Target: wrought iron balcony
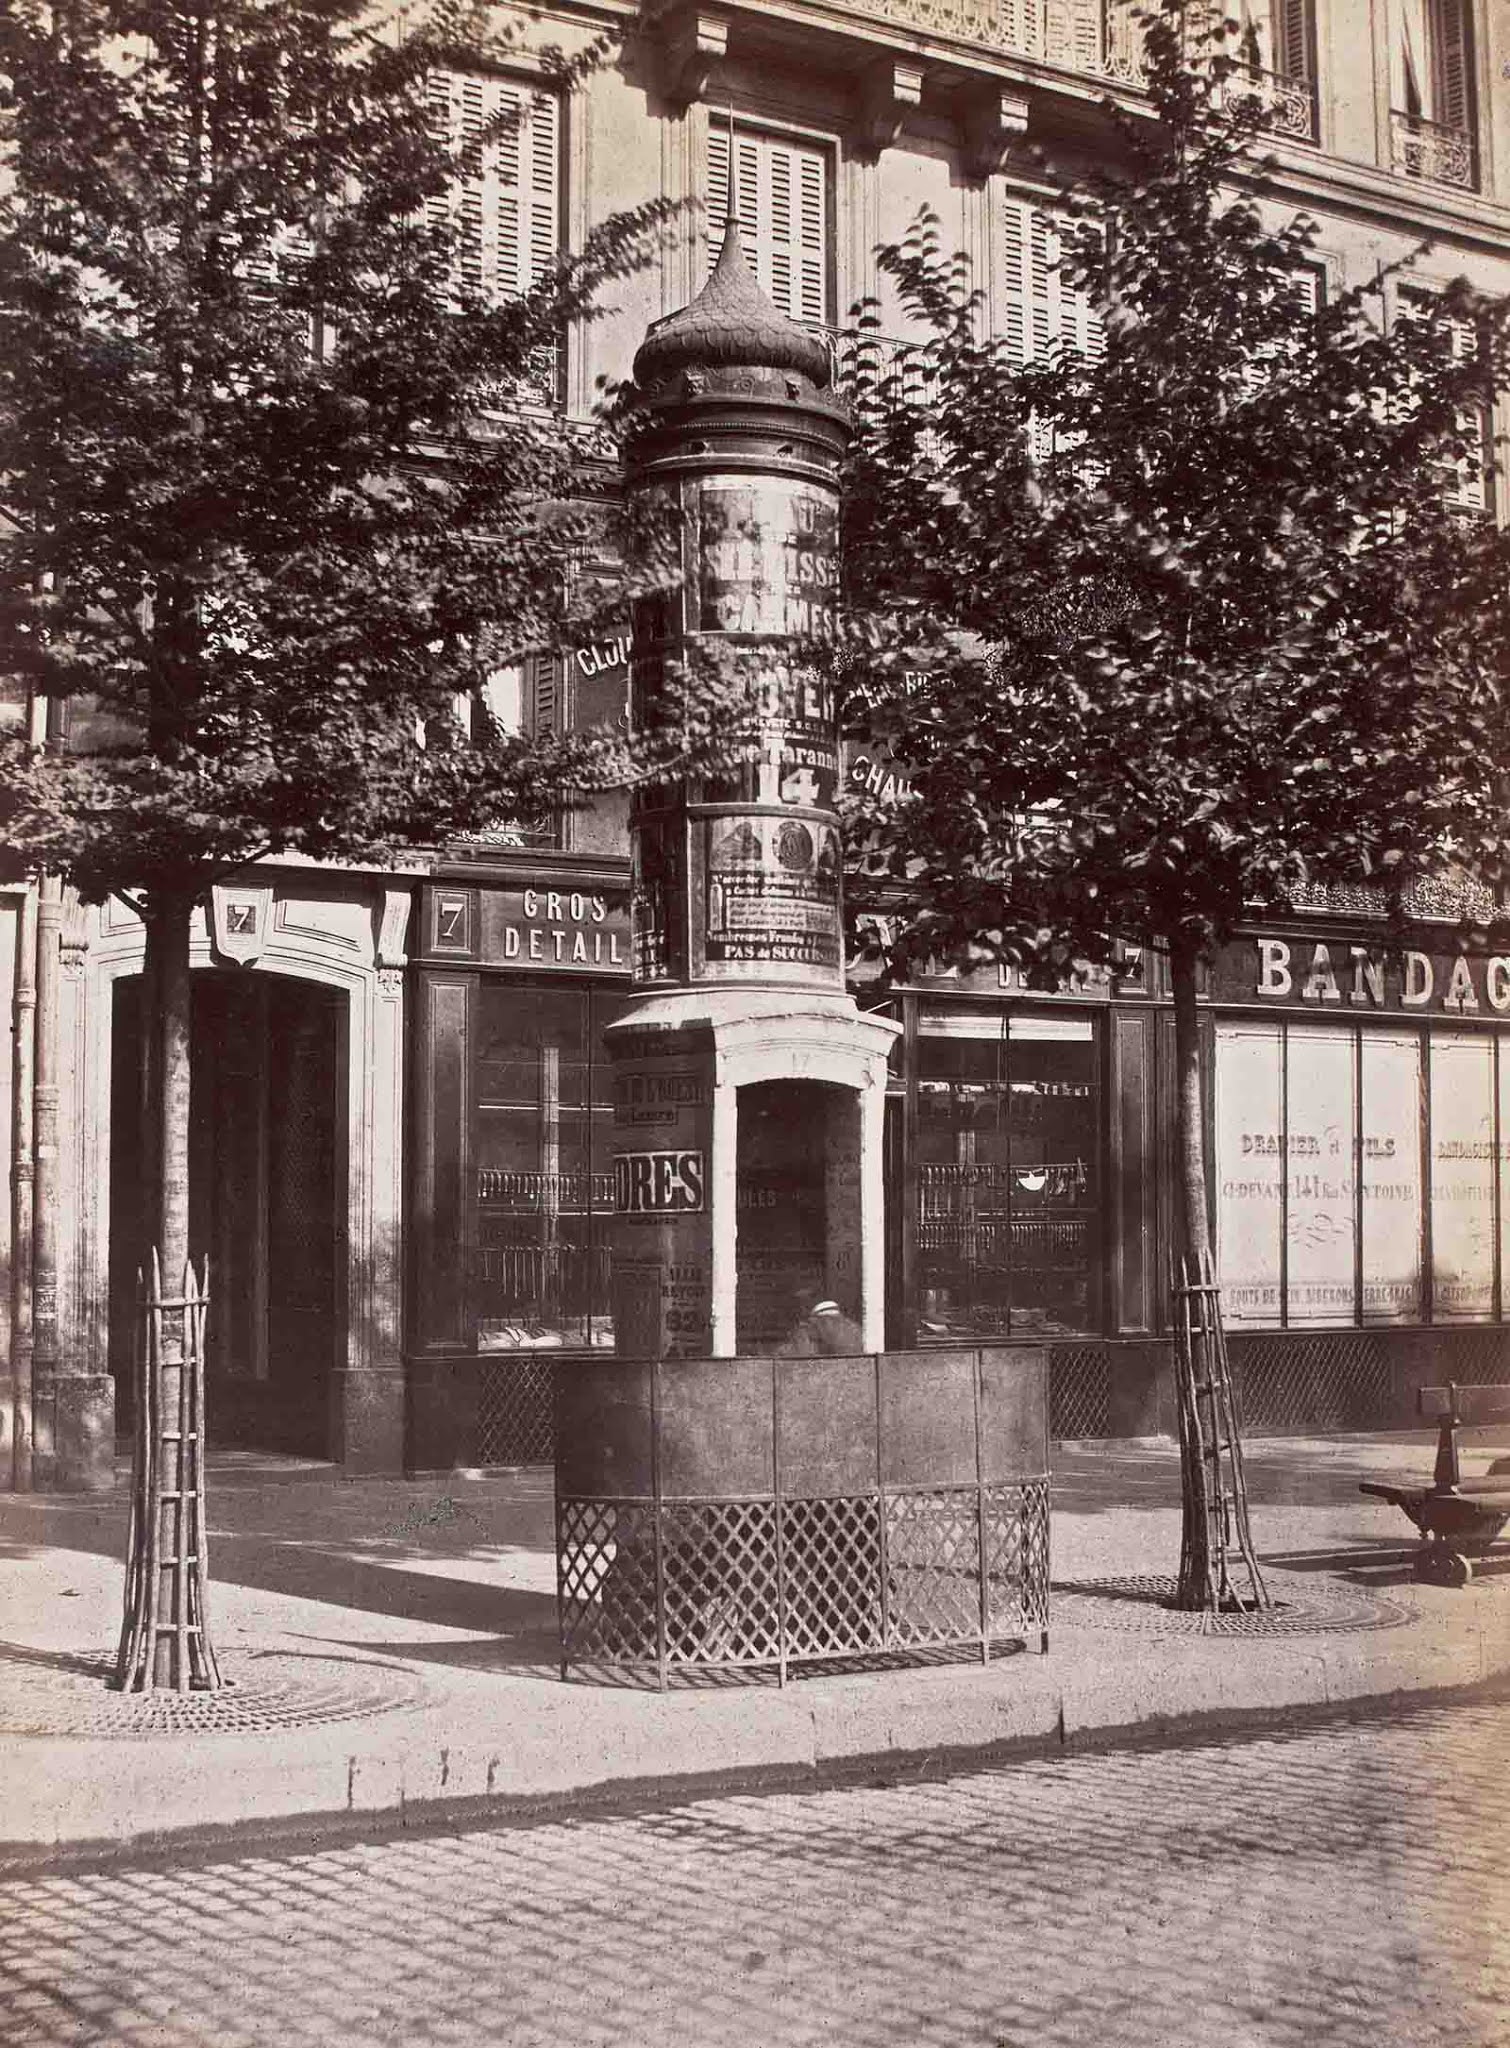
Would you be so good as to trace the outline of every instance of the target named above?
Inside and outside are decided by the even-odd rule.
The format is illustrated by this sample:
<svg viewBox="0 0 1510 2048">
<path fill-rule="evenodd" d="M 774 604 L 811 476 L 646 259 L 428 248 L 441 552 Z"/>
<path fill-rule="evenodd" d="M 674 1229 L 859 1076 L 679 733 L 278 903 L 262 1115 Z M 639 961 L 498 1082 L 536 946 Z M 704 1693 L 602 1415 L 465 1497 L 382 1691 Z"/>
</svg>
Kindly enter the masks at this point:
<svg viewBox="0 0 1510 2048">
<path fill-rule="evenodd" d="M 1437 123 L 1396 108 L 1391 112 L 1393 169 L 1399 174 L 1462 189 L 1475 189 L 1477 184 L 1476 150 L 1471 131 Z"/>
<path fill-rule="evenodd" d="M 1252 66 L 1245 65 L 1231 73 L 1224 84 L 1222 97 L 1235 102 L 1247 98 L 1257 99 L 1262 112 L 1262 126 L 1271 133 L 1307 142 L 1316 140 L 1316 98 L 1313 80 L 1302 76 L 1289 76 Z"/>
<path fill-rule="evenodd" d="M 856 11 L 874 15 L 929 33 L 978 44 L 1090 74 L 1135 83 L 1141 79 L 1141 34 L 1132 0 L 850 0 Z"/>
</svg>

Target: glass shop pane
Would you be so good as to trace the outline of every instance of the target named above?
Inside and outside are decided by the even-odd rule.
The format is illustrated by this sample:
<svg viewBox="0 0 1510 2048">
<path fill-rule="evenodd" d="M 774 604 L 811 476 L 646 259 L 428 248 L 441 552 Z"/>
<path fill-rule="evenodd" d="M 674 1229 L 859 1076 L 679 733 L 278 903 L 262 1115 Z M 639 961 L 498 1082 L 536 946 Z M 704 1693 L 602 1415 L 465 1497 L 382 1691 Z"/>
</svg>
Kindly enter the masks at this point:
<svg viewBox="0 0 1510 2048">
<path fill-rule="evenodd" d="M 1493 1043 L 1485 1036 L 1432 1034 L 1430 1054 L 1432 1297 L 1434 1321 L 1487 1320 L 1494 1310 L 1495 1162 Z"/>
<path fill-rule="evenodd" d="M 1291 1324 L 1321 1324 L 1353 1321 L 1356 1295 L 1355 1186 L 1355 1035 L 1350 1029 L 1291 1029 L 1288 1040 L 1287 1229 L 1287 1313 Z"/>
<path fill-rule="evenodd" d="M 1363 1315 L 1367 1323 L 1416 1321 L 1422 1313 L 1421 1046 L 1418 1035 L 1387 1035 L 1365 1032 L 1361 1044 L 1362 1132 L 1361 1156 Z"/>
<path fill-rule="evenodd" d="M 1279 1324 L 1284 1162 L 1281 1079 L 1281 1032 L 1279 1026 L 1222 1024 L 1216 1030 L 1214 1103 L 1217 1252 L 1224 1317 L 1238 1326 Z"/>
</svg>

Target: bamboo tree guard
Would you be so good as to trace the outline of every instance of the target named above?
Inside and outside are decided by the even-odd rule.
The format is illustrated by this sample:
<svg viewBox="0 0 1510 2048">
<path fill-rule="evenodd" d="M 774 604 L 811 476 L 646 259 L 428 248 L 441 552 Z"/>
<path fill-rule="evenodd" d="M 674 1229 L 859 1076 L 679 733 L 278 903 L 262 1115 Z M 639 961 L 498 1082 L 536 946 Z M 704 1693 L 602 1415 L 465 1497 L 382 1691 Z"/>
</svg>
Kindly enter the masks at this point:
<svg viewBox="0 0 1510 2048">
<path fill-rule="evenodd" d="M 204 1456 L 204 1353 L 208 1300 L 208 1259 L 200 1280 L 186 1261 L 178 1297 L 164 1298 L 157 1249 L 153 1249 L 149 1290 L 139 1277 L 134 1455 L 123 1622 L 115 1680 L 121 1691 L 214 1691 L 222 1684 L 208 1625 Z"/>
<path fill-rule="evenodd" d="M 1177 1373 L 1183 1503 L 1182 1546 L 1176 1608 L 1209 1613 L 1269 1610 L 1271 1602 L 1252 1546 L 1240 1429 L 1232 1387 L 1218 1288 L 1208 1253 L 1202 1254 L 1193 1280 L 1190 1266 L 1182 1259 L 1175 1294 L 1177 1314 Z"/>
</svg>

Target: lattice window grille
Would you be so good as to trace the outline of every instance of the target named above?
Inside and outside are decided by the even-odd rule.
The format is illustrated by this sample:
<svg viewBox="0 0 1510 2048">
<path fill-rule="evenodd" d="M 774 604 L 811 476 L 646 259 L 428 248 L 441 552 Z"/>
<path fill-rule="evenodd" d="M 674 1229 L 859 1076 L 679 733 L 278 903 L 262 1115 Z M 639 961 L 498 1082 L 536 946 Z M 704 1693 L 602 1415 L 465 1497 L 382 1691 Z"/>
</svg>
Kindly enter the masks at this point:
<svg viewBox="0 0 1510 2048">
<path fill-rule="evenodd" d="M 1110 1392 L 1111 1370 L 1110 1352 L 1103 1346 L 1052 1346 L 1049 1357 L 1050 1385 L 1050 1436 L 1056 1440 L 1107 1437 L 1110 1432 Z"/>
<path fill-rule="evenodd" d="M 474 1461 L 481 1466 L 516 1466 L 553 1463 L 555 1451 L 554 1406 L 554 1365 L 547 1359 L 528 1353 L 481 1362 Z"/>
</svg>

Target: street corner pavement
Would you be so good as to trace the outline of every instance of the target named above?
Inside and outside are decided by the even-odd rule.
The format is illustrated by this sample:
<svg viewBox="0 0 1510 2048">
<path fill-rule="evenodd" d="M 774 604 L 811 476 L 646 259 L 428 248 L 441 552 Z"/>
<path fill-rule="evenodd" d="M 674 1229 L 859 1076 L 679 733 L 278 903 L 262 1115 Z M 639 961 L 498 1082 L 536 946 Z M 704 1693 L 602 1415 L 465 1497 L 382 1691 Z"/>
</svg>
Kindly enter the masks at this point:
<svg viewBox="0 0 1510 2048">
<path fill-rule="evenodd" d="M 552 1495 L 549 1470 L 356 1481 L 299 1461 L 230 1453 L 217 1459 L 210 1496 L 211 1622 L 228 1686 L 217 1695 L 122 1697 L 107 1684 L 121 1598 L 126 1495 L 0 1498 L 0 1784 L 0 1852 L 10 1863 L 239 1831 L 325 1831 L 442 1814 L 492 1814 L 575 1801 L 632 1800 L 684 1789 L 879 1768 L 905 1769 L 1335 1710 L 1349 1702 L 1473 1689 L 1510 1676 L 1510 1545 L 1460 1590 L 1414 1583 L 1412 1531 L 1397 1508 L 1359 1494 L 1359 1479 L 1430 1472 L 1432 1438 L 1411 1432 L 1255 1439 L 1247 1459 L 1254 1537 L 1273 1604 L 1269 1614 L 1220 1616 L 1208 1627 L 1167 1607 L 1179 1556 L 1178 1459 L 1166 1439 L 1055 1445 L 1050 1648 L 881 1669 L 818 1667 L 779 1687 L 768 1674 L 690 1678 L 668 1689 L 559 1674 Z M 1510 1434 L 1482 1432 L 1465 1447 L 1466 1471 L 1510 1451 Z"/>
</svg>

